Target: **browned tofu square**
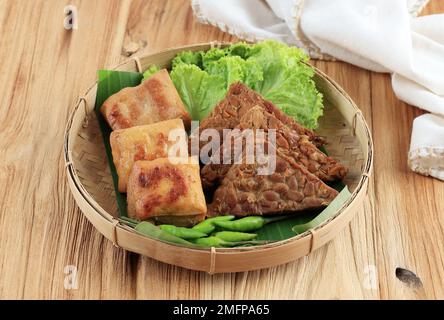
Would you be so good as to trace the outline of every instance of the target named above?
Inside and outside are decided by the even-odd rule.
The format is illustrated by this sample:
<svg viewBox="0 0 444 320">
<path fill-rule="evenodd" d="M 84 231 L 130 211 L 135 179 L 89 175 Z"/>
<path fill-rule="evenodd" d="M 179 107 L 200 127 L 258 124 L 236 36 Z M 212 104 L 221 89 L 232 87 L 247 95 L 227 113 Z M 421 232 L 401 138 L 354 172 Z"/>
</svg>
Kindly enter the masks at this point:
<svg viewBox="0 0 444 320">
<path fill-rule="evenodd" d="M 101 107 L 101 112 L 108 123 L 113 130 L 128 128 L 140 125 L 145 125 L 171 119 L 179 118 L 183 120 L 188 129 L 191 120 L 179 95 L 166 69 L 162 69 L 136 87 L 131 87 L 125 88 L 108 98 Z"/>
<path fill-rule="evenodd" d="M 110 136 L 110 141 L 113 159 L 118 175 L 118 187 L 120 192 L 126 192 L 128 177 L 135 161 L 142 160 L 151 160 L 168 157 L 171 151 L 173 156 L 179 156 L 188 157 L 188 154 L 186 134 L 182 119 L 173 119 L 149 125 L 140 126 L 119 130 L 113 131 Z M 176 153 L 175 150 L 179 151 L 182 150 L 183 154 Z M 183 138 L 175 138 L 181 134 Z M 170 141 L 170 133 L 172 133 L 172 140 Z"/>
<path fill-rule="evenodd" d="M 128 191 L 127 195 L 128 207 L 128 217 L 144 220 L 164 216 L 182 218 L 185 216 L 198 216 L 200 219 L 194 219 L 194 223 L 204 219 L 207 209 L 199 173 L 199 166 L 197 158 L 180 159 L 164 158 L 151 161 L 139 161 L 135 162 L 128 181 Z"/>
</svg>

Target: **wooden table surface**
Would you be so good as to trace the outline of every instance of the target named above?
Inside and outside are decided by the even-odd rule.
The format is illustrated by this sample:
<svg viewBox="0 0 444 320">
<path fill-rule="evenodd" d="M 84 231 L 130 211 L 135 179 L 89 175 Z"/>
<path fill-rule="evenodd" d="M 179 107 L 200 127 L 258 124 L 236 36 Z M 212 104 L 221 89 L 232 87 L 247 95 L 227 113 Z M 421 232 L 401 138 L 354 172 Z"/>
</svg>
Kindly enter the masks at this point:
<svg viewBox="0 0 444 320">
<path fill-rule="evenodd" d="M 373 299 L 444 298 L 444 183 L 412 173 L 407 166 L 407 156 L 413 119 L 423 112 L 398 100 L 392 93 L 389 75 L 373 73 L 341 62 L 313 62 L 346 89 L 362 110 L 372 130 L 375 149 L 375 163 L 368 200 L 349 226 L 327 245 L 308 256 L 289 264 L 265 270 L 233 274 L 210 275 L 174 267 L 116 248 L 92 227 L 77 207 L 67 184 L 62 153 L 65 124 L 76 100 L 96 79 L 96 70 L 124 61 L 127 53 L 136 43 L 140 48 L 137 55 L 179 45 L 215 40 L 234 41 L 233 37 L 213 27 L 197 24 L 187 0 L 152 1 L 144 0 L 35 0 L 0 0 L 0 187 L 0 298 L 67 299 L 284 299 L 292 298 Z M 78 29 L 70 31 L 64 29 L 64 6 L 73 4 L 78 10 Z M 432 0 L 425 9 L 424 14 L 444 12 L 444 1 Z M 413 271 L 421 280 L 412 283 L 407 271 L 396 277 L 397 267 Z"/>
</svg>

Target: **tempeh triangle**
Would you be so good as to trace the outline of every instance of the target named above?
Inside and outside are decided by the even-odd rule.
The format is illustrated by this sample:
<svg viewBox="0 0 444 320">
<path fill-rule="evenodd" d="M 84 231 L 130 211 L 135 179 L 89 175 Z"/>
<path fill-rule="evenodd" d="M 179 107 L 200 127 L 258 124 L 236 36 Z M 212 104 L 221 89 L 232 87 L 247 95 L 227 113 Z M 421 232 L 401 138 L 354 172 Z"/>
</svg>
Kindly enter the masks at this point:
<svg viewBox="0 0 444 320">
<path fill-rule="evenodd" d="M 304 136 L 318 146 L 325 144 L 325 142 L 321 137 L 317 137 L 312 130 L 305 128 L 293 120 L 271 102 L 265 99 L 259 94 L 240 82 L 236 82 L 231 85 L 225 98 L 219 102 L 209 116 L 200 123 L 200 132 L 208 128 L 219 130 L 222 138 L 222 129 L 232 129 L 239 125 L 239 121 L 245 113 L 253 107 L 258 106 L 265 112 L 270 113 L 286 125 L 292 130 L 296 131 L 299 135 Z"/>
<path fill-rule="evenodd" d="M 258 175 L 260 165 L 256 163 L 250 164 L 245 163 L 231 166 L 214 195 L 212 204 L 208 208 L 208 215 L 213 216 L 233 214 L 237 216 L 260 215 L 274 214 L 289 211 L 300 211 L 327 206 L 337 196 L 338 192 L 327 185 L 301 165 L 276 155 L 276 168 L 274 173 L 269 175 Z"/>
<path fill-rule="evenodd" d="M 267 131 L 271 129 L 276 130 L 276 146 L 281 155 L 288 157 L 296 162 L 305 166 L 308 170 L 319 178 L 324 181 L 331 181 L 342 180 L 345 176 L 347 172 L 346 168 L 333 158 L 328 156 L 317 148 L 305 135 L 300 135 L 278 119 L 273 115 L 265 111 L 258 107 L 253 107 L 243 116 L 238 127 L 240 130 L 251 129 L 262 129 Z"/>
<path fill-rule="evenodd" d="M 319 178 L 324 181 L 330 181 L 341 180 L 346 174 L 346 169 L 337 161 L 321 152 L 305 135 L 300 135 L 291 129 L 272 114 L 267 112 L 258 106 L 254 106 L 243 114 L 236 129 L 242 132 L 247 129 L 262 129 L 266 132 L 271 129 L 276 131 L 276 149 L 278 154 L 289 161 L 294 161 L 305 166 L 310 172 Z M 209 163 L 204 166 L 201 171 L 202 185 L 206 188 L 212 187 L 216 183 L 221 181 L 229 169 L 230 164 L 216 163 Z M 226 149 L 232 147 L 230 142 L 227 146 L 225 142 L 219 150 L 219 156 L 221 160 L 223 154 L 231 151 Z M 237 137 L 230 136 L 227 138 L 243 139 L 242 145 L 245 149 L 245 140 L 241 134 L 237 133 Z"/>
</svg>

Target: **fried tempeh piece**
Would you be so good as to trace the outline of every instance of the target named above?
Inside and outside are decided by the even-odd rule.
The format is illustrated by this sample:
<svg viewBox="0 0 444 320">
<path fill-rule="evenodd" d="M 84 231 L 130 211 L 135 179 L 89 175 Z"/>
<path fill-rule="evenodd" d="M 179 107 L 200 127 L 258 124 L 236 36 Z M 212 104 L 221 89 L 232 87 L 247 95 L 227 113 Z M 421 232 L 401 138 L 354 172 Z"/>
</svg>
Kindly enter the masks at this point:
<svg viewBox="0 0 444 320">
<path fill-rule="evenodd" d="M 129 217 L 142 220 L 151 219 L 158 219 L 162 217 L 168 218 L 170 223 L 174 222 L 175 216 L 180 222 L 187 218 L 194 223 L 198 222 L 204 219 L 207 209 L 199 175 L 199 165 L 196 158 L 163 158 L 150 161 L 137 161 L 134 165 L 129 178 L 127 199 L 128 203 L 128 213 Z"/>
<path fill-rule="evenodd" d="M 208 206 L 208 215 L 213 216 L 233 214 L 237 216 L 260 215 L 283 213 L 289 211 L 295 212 L 327 206 L 337 196 L 338 192 L 327 185 L 308 171 L 305 167 L 293 162 L 289 162 L 284 158 L 276 156 L 276 171 L 270 175 L 258 175 L 258 164 L 250 164 L 232 165 L 219 187 L 215 192 L 212 203 Z"/>
<path fill-rule="evenodd" d="M 158 158 L 168 157 L 169 148 L 173 146 L 176 148 L 180 147 L 185 153 L 187 149 L 186 134 L 182 119 L 173 119 L 149 125 L 132 127 L 127 129 L 117 130 L 113 131 L 110 136 L 110 142 L 112 150 L 113 159 L 118 175 L 118 187 L 120 192 L 126 192 L 128 177 L 135 161 L 142 160 L 152 160 Z M 169 135 L 173 130 L 177 130 L 176 134 L 181 134 L 183 139 L 169 141 Z M 176 153 L 175 156 L 182 156 Z M 184 154 L 183 156 L 188 156 L 188 154 Z"/>
<path fill-rule="evenodd" d="M 131 87 L 125 88 L 108 98 L 101 107 L 101 112 L 108 123 L 113 130 L 128 128 L 140 125 L 145 125 L 171 119 L 179 118 L 183 120 L 186 128 L 189 128 L 191 119 L 166 69 L 162 69 L 136 87 Z"/>
<path fill-rule="evenodd" d="M 337 161 L 321 152 L 305 135 L 300 135 L 295 131 L 293 131 L 287 126 L 273 115 L 265 111 L 260 106 L 255 106 L 246 111 L 240 120 L 239 125 L 235 128 L 241 131 L 248 129 L 262 129 L 266 132 L 271 129 L 276 131 L 276 151 L 280 156 L 303 165 L 313 174 L 324 181 L 331 181 L 340 180 L 344 178 L 347 172 L 346 168 Z M 216 183 L 220 182 L 229 169 L 230 164 L 225 164 L 209 163 L 204 166 L 201 171 L 202 182 L 205 189 L 211 187 Z M 218 153 L 221 159 L 223 153 L 227 154 L 231 153 L 234 160 L 234 150 L 224 150 L 232 147 L 236 143 L 229 143 L 227 147 L 224 142 Z M 242 133 L 233 139 L 237 140 L 242 139 L 242 147 L 246 148 Z"/>
<path fill-rule="evenodd" d="M 216 106 L 209 116 L 202 121 L 200 125 L 200 131 L 209 128 L 216 129 L 222 134 L 222 129 L 232 129 L 238 126 L 240 120 L 245 113 L 253 107 L 257 106 L 263 109 L 263 111 L 271 114 L 286 125 L 292 130 L 296 131 L 300 135 L 304 135 L 318 147 L 326 143 L 322 138 L 316 136 L 312 130 L 303 127 L 293 120 L 271 102 L 264 99 L 257 93 L 245 85 L 239 82 L 237 82 L 231 85 L 225 98 L 220 102 Z"/>
</svg>

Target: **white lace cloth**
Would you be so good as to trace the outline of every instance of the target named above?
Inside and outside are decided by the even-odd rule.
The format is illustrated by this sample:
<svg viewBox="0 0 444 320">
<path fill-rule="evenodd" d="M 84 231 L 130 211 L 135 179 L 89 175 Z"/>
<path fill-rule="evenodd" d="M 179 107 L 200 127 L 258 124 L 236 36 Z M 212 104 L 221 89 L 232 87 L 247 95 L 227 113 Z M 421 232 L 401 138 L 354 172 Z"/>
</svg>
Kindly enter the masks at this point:
<svg viewBox="0 0 444 320">
<path fill-rule="evenodd" d="M 429 176 L 444 180 L 444 149 L 443 145 L 444 137 L 444 117 L 439 116 L 432 114 L 425 114 L 416 118 L 413 123 L 412 137 L 409 155 L 409 166 L 416 172 Z"/>
<path fill-rule="evenodd" d="M 424 116 L 415 120 L 409 155 L 409 163 L 412 170 L 444 180 L 444 140 L 443 135 L 444 123 L 439 115 L 444 115 L 444 13 L 420 17 L 415 17 L 428 0 L 259 0 L 193 0 L 192 4 L 196 16 L 200 22 L 214 25 L 245 40 L 256 41 L 271 38 L 304 48 L 314 58 L 332 59 L 336 58 L 373 71 L 391 73 L 393 90 L 399 99 L 438 115 Z"/>
</svg>

